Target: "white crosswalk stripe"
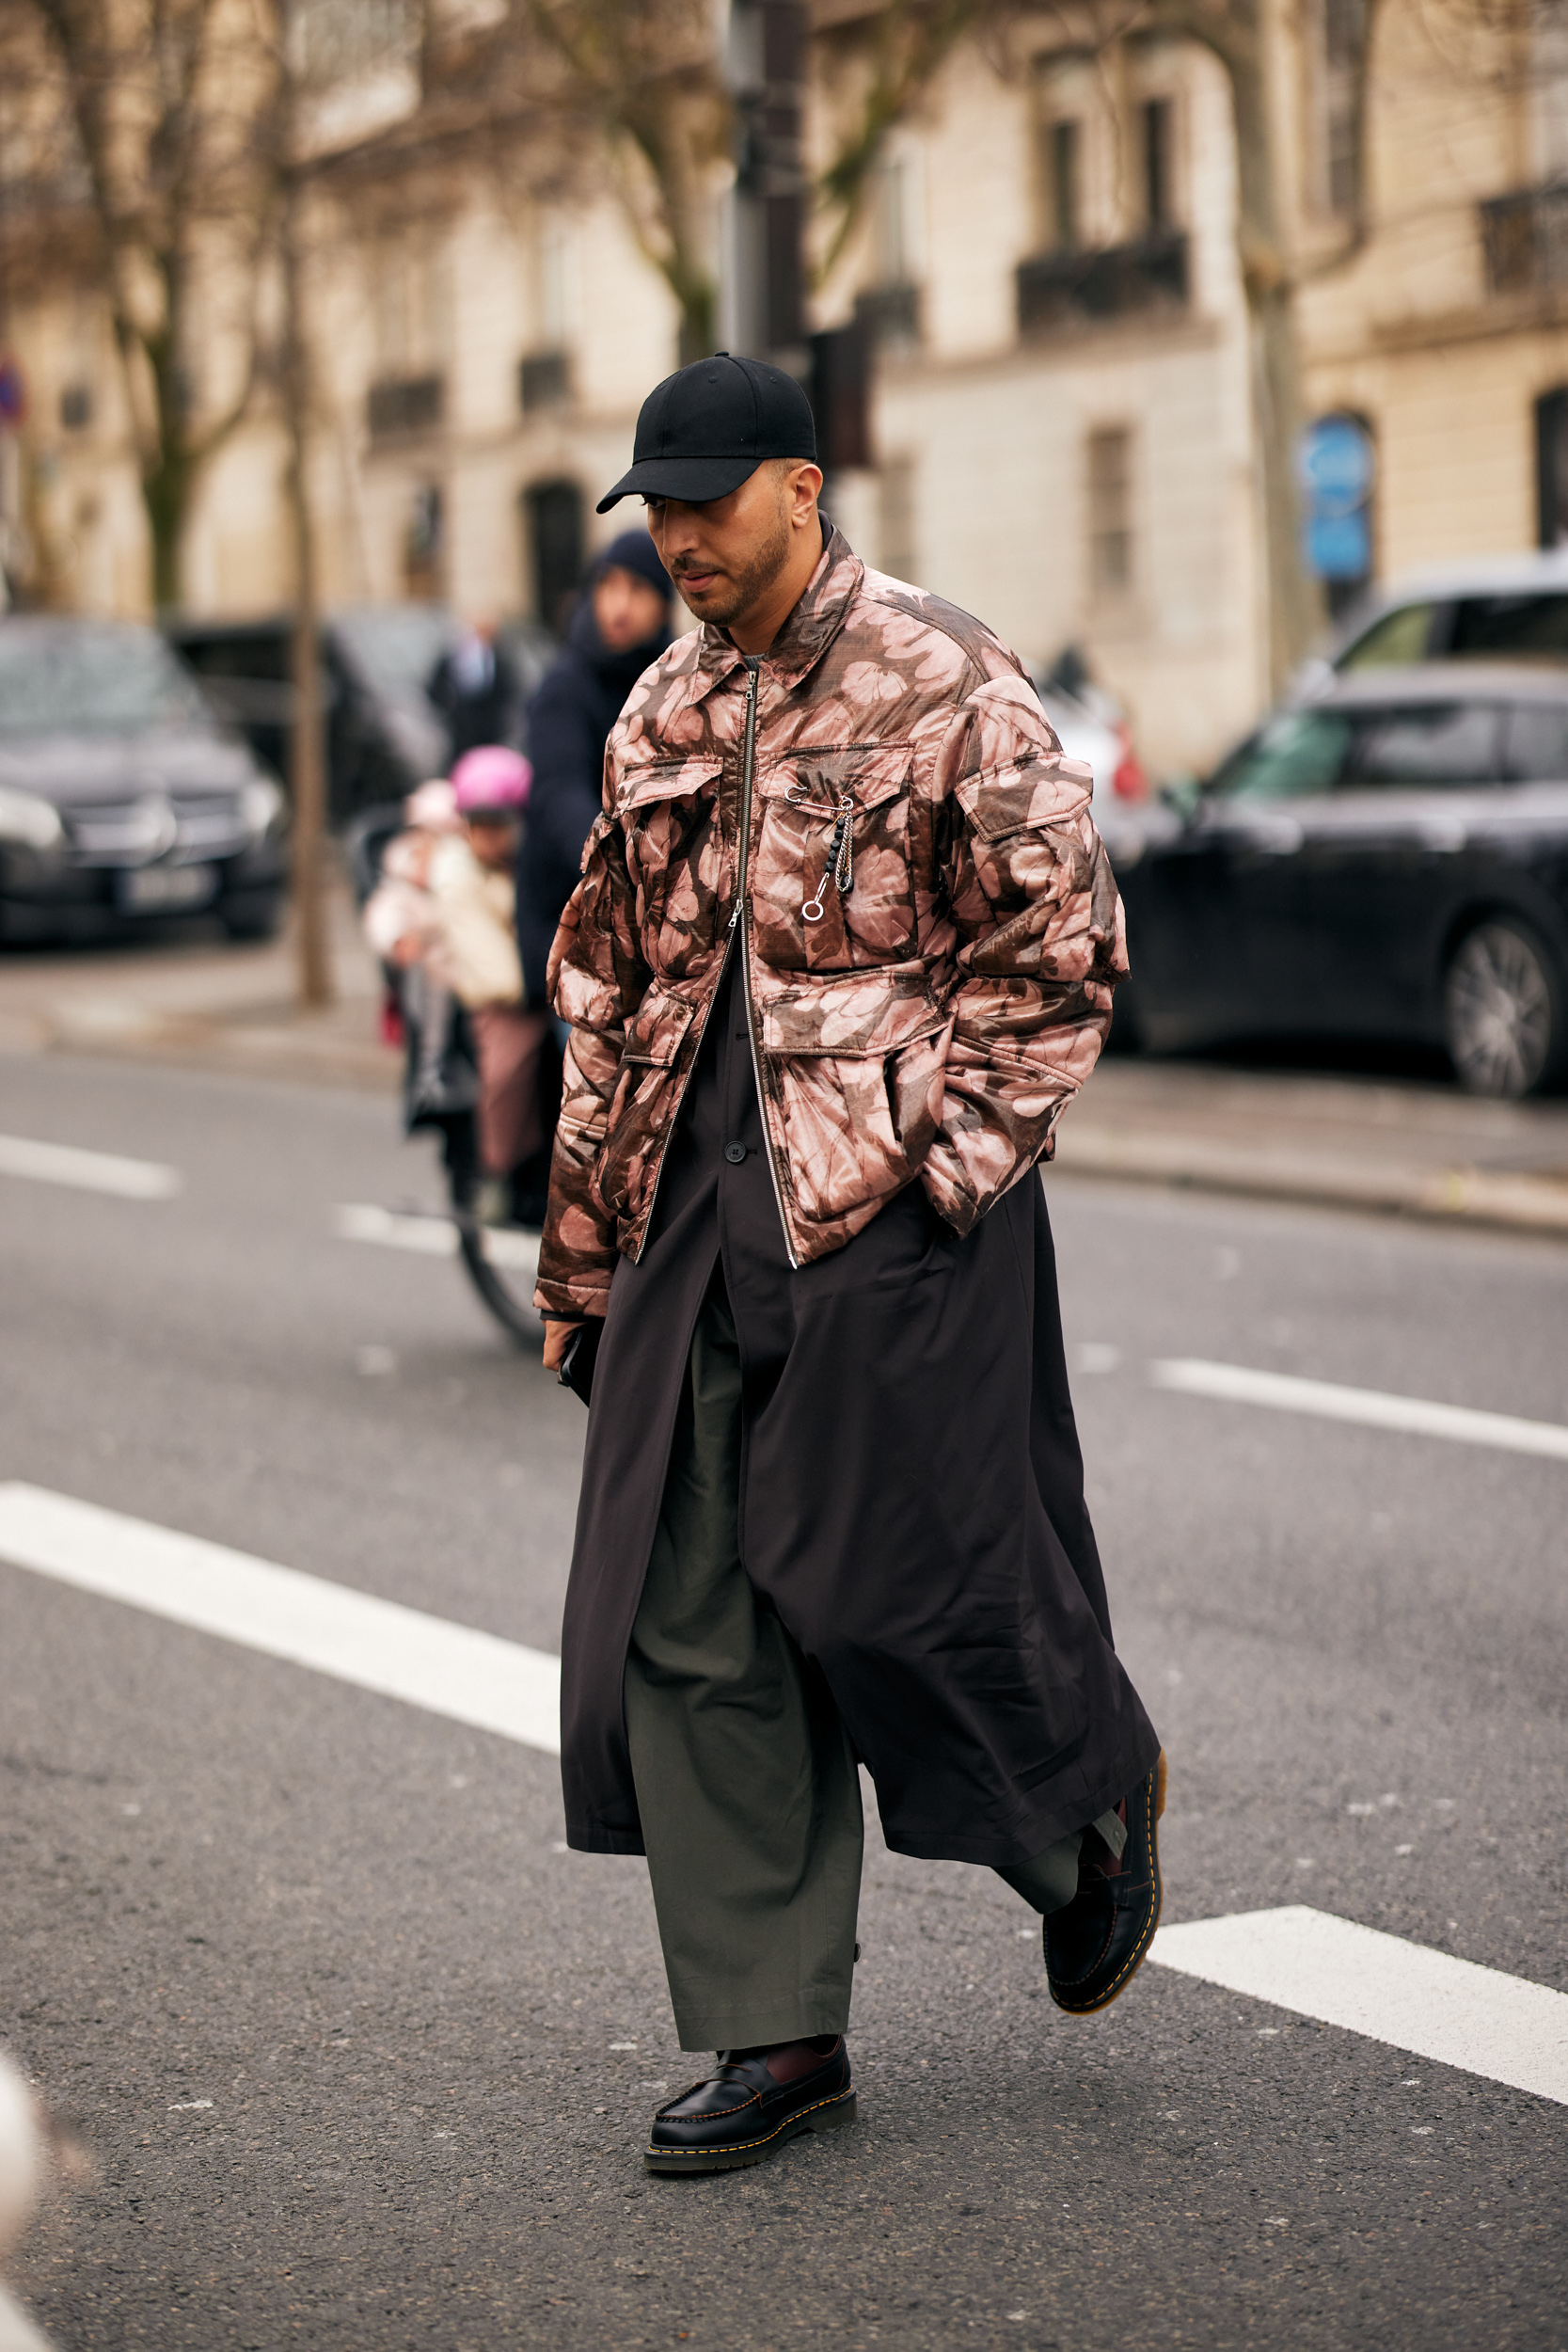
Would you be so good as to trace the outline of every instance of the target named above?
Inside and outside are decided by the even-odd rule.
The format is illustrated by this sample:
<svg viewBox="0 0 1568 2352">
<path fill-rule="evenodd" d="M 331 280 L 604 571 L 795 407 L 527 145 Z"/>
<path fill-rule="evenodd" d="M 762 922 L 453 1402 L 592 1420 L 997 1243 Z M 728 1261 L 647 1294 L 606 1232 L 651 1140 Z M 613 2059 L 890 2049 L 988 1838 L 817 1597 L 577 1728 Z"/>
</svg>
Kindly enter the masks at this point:
<svg viewBox="0 0 1568 2352">
<path fill-rule="evenodd" d="M 157 1163 L 29 1138 L 0 1134 L 0 1174 L 144 1200 L 168 1200 L 180 1192 L 183 1182 L 178 1168 Z"/>
<path fill-rule="evenodd" d="M 1164 1390 L 1221 1402 L 1237 1403 L 1568 1461 L 1568 1427 L 1470 1407 L 1201 1359 L 1158 1359 L 1149 1365 L 1152 1384 Z"/>
<path fill-rule="evenodd" d="M 338 1238 L 436 1256 L 454 1256 L 458 1247 L 457 1228 L 451 1217 L 423 1213 L 393 1212 L 373 1204 L 343 1203 L 334 1209 L 334 1230 Z M 484 1253 L 494 1264 L 510 1272 L 537 1277 L 539 1233 L 500 1228 L 487 1230 Z"/>
<path fill-rule="evenodd" d="M 0 1486 L 0 1558 L 40 1574 L 547 1752 L 559 1750 L 559 1661 L 548 1654 L 200 1539 L 18 1482 Z"/>
<path fill-rule="evenodd" d="M 1568 2104 L 1568 1994 L 1302 1905 L 1161 1928 L 1150 1951 L 1150 1963 L 1559 2103 Z"/>
</svg>

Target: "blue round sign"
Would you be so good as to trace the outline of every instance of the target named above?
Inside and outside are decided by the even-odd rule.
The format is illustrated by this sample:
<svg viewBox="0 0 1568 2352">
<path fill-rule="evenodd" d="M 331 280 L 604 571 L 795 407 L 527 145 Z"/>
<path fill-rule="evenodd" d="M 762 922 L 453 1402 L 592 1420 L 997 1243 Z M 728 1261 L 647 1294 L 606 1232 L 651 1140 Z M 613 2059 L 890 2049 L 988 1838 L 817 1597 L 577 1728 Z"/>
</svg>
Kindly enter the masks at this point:
<svg viewBox="0 0 1568 2352">
<path fill-rule="evenodd" d="M 25 381 L 19 362 L 8 355 L 0 355 L 0 425 L 18 426 L 24 421 L 27 405 Z"/>
<path fill-rule="evenodd" d="M 1359 422 L 1348 416 L 1330 416 L 1318 421 L 1303 433 L 1298 452 L 1298 477 L 1313 517 L 1348 516 L 1366 504 L 1371 490 L 1375 469 L 1375 453 L 1370 436 Z"/>
</svg>

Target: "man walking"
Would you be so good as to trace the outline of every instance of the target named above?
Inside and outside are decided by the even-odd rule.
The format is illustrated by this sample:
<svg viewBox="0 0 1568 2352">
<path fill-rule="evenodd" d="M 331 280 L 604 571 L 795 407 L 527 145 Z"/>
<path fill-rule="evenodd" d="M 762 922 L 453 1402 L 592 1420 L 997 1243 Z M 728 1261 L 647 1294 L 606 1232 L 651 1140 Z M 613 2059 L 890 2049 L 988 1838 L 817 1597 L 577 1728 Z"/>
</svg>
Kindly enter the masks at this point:
<svg viewBox="0 0 1568 2352">
<path fill-rule="evenodd" d="M 603 1317 L 562 1642 L 562 1762 L 568 1840 L 578 1851 L 646 1854 L 679 2039 L 719 2054 L 710 2075 L 656 2114 L 643 2161 L 655 2172 L 754 2164 L 800 2131 L 853 2120 L 847 2026 L 863 1842 L 857 1764 L 868 1767 L 893 1850 L 992 1867 L 1042 1915 L 1048 1984 L 1061 2008 L 1086 2013 L 1117 1997 L 1147 1952 L 1158 1915 L 1164 1756 L 1114 1649 L 1066 1378 L 1051 1235 L 1035 1168 L 1100 1051 L 1124 961 L 1119 899 L 1088 813 L 1088 771 L 1064 758 L 1017 660 L 976 620 L 864 567 L 816 509 L 820 482 L 808 404 L 781 371 L 721 354 L 679 371 L 643 404 L 631 469 L 601 503 L 641 493 L 655 544 L 702 628 L 677 641 L 634 687 L 607 751 L 604 801 L 549 961 L 555 1010 L 573 1026 L 537 1295 L 554 1363 L 581 1322 Z"/>
</svg>

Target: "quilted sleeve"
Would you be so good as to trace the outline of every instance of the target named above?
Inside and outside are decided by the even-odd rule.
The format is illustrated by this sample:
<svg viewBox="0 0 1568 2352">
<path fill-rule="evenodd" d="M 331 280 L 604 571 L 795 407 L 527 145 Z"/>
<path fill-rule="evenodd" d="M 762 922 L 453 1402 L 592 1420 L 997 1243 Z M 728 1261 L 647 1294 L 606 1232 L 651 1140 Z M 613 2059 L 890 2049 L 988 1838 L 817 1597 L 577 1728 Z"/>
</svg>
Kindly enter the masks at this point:
<svg viewBox="0 0 1568 2352">
<path fill-rule="evenodd" d="M 1055 1121 L 1092 1070 L 1109 1028 L 1113 987 L 1128 973 L 1122 909 L 1108 860 L 1089 815 L 1091 771 L 1065 755 L 1025 679 L 990 679 L 964 701 L 937 743 L 929 780 L 939 892 L 956 932 L 955 1025 L 947 1058 L 942 1115 L 922 1175 L 934 1207 L 963 1233 L 1022 1175 L 1053 1152 Z"/>
<path fill-rule="evenodd" d="M 585 845 L 581 879 L 562 915 L 548 961 L 548 1001 L 572 1031 L 564 1057 L 562 1101 L 553 1152 L 549 1197 L 534 1303 L 545 1314 L 568 1320 L 605 1314 L 616 1254 L 615 1225 L 597 1200 L 594 1179 L 625 1046 L 626 1025 L 652 980 L 636 943 L 623 832 L 618 818 L 601 813 Z"/>
</svg>

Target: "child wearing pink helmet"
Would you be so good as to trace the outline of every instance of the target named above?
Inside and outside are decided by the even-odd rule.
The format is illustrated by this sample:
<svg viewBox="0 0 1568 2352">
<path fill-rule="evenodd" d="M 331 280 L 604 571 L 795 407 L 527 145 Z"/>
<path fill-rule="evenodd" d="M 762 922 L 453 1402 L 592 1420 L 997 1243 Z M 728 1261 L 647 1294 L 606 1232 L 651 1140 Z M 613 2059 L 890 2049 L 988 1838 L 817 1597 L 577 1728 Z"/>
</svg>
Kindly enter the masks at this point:
<svg viewBox="0 0 1568 2352">
<path fill-rule="evenodd" d="M 465 754 L 452 768 L 451 783 L 463 833 L 441 843 L 432 863 L 431 884 L 436 910 L 444 975 L 467 1012 L 479 1066 L 478 1141 L 487 1197 L 485 1214 L 498 1215 L 502 1180 L 540 1150 L 544 1137 L 538 1064 L 551 1026 L 546 1009 L 527 1007 L 516 944 L 514 875 L 532 771 L 527 759 L 505 746 L 480 746 Z"/>
</svg>

